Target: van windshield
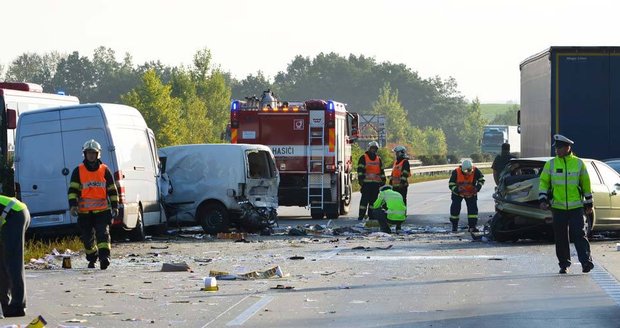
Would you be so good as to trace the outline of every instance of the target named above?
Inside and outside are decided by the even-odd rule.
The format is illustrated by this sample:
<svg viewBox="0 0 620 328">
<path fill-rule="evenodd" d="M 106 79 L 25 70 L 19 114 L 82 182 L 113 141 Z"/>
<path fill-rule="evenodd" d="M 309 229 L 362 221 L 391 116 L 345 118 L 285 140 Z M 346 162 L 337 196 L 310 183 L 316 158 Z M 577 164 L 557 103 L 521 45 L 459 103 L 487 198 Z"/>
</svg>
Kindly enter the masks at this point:
<svg viewBox="0 0 620 328">
<path fill-rule="evenodd" d="M 250 150 L 246 152 L 248 164 L 248 168 L 247 177 L 253 179 L 262 179 L 266 178 L 270 179 L 275 177 L 275 164 L 269 152 L 262 150 Z"/>
</svg>

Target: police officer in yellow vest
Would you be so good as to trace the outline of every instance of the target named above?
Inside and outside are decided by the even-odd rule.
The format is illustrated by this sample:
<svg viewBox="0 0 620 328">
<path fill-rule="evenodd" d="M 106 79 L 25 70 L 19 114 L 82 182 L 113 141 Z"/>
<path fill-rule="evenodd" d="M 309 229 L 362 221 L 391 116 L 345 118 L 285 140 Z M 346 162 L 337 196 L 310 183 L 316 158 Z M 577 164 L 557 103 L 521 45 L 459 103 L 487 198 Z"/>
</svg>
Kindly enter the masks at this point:
<svg viewBox="0 0 620 328">
<path fill-rule="evenodd" d="M 25 233 L 30 223 L 30 214 L 25 204 L 14 198 L 0 195 L 0 282 L 0 301 L 3 313 L 5 317 L 16 317 L 25 316 L 26 300 L 26 295 L 24 265 L 24 247 Z"/>
<path fill-rule="evenodd" d="M 406 148 L 401 145 L 394 147 L 393 151 L 395 152 L 396 158 L 393 165 L 391 177 L 390 184 L 393 188 L 393 190 L 399 192 L 401 195 L 405 204 L 407 203 L 408 181 L 410 174 L 410 169 L 409 158 L 406 153 Z"/>
<path fill-rule="evenodd" d="M 86 257 L 89 263 L 87 268 L 94 268 L 98 257 L 100 263 L 100 269 L 106 270 L 110 263 L 110 252 L 111 242 L 109 232 L 109 226 L 112 219 L 118 216 L 118 193 L 111 173 L 107 166 L 101 162 L 101 145 L 92 138 L 84 144 L 82 149 L 85 160 L 72 172 L 68 195 L 71 214 L 78 217 L 78 225 L 81 231 L 81 239 L 85 248 Z"/>
<path fill-rule="evenodd" d="M 382 232 L 391 233 L 391 230 L 388 224 L 396 224 L 396 232 L 401 231 L 401 224 L 406 220 L 406 206 L 400 193 L 393 190 L 392 186 L 386 185 L 381 187 L 378 197 L 372 206 L 371 219 L 376 219 L 379 223 Z"/>
<path fill-rule="evenodd" d="M 485 181 L 484 176 L 480 170 L 474 166 L 470 159 L 465 159 L 462 164 L 453 171 L 449 180 L 449 188 L 451 192 L 450 220 L 452 224 L 452 231 L 455 232 L 458 230 L 458 224 L 462 201 L 464 198 L 467 208 L 467 212 L 469 231 L 478 232 L 477 225 L 478 217 L 477 194 L 481 189 Z"/>
<path fill-rule="evenodd" d="M 358 172 L 358 180 L 361 187 L 361 196 L 360 200 L 358 220 L 363 220 L 368 209 L 368 206 L 373 204 L 377 198 L 379 192 L 379 188 L 385 184 L 386 177 L 384 172 L 383 163 L 380 157 L 377 153 L 379 145 L 376 141 L 371 141 L 366 152 L 358 159 L 357 174 Z"/>
<path fill-rule="evenodd" d="M 540 208 L 544 210 L 551 208 L 556 252 L 560 268 L 559 274 L 566 274 L 568 268 L 571 264 L 570 245 L 572 239 L 582 267 L 582 272 L 586 273 L 591 271 L 594 267 L 591 256 L 589 243 L 584 230 L 584 208 L 586 214 L 591 215 L 593 206 L 590 181 L 586 166 L 582 160 L 572 154 L 573 141 L 557 133 L 554 137 L 554 145 L 557 156 L 546 163 L 540 175 L 539 194 Z"/>
</svg>

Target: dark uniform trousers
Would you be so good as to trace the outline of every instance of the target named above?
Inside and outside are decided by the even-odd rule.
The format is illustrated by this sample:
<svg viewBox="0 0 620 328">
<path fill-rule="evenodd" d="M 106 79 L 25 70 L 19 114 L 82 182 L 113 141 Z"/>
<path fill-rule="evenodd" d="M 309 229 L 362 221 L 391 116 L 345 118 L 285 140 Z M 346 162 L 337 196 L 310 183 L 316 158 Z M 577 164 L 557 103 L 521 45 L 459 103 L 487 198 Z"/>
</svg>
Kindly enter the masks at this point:
<svg viewBox="0 0 620 328">
<path fill-rule="evenodd" d="M 559 261 L 558 265 L 562 268 L 566 268 L 571 265 L 570 242 L 572 240 L 578 255 L 578 259 L 583 266 L 592 264 L 592 261 L 589 242 L 586 237 L 584 229 L 584 212 L 582 208 L 567 210 L 560 210 L 552 208 L 553 224 L 555 243 L 556 255 Z"/>
<path fill-rule="evenodd" d="M 366 215 L 367 209 L 370 217 L 370 206 L 372 206 L 378 197 L 379 191 L 381 184 L 377 183 L 370 182 L 368 183 L 364 183 L 361 188 L 361 196 L 359 208 L 359 213 L 358 218 L 362 218 Z"/>
<path fill-rule="evenodd" d="M 84 245 L 86 252 L 86 259 L 90 262 L 95 262 L 98 257 L 100 261 L 103 259 L 109 259 L 110 255 L 110 251 L 109 246 L 111 242 L 109 227 L 112 219 L 111 210 L 105 210 L 100 212 L 78 213 L 78 223 L 81 233 L 81 240 Z M 95 239 L 100 246 L 95 245 Z M 106 247 L 101 247 L 104 243 Z"/>
<path fill-rule="evenodd" d="M 452 202 L 450 208 L 450 215 L 455 219 L 451 219 L 451 221 L 458 221 L 458 217 L 460 213 L 461 209 L 462 200 L 465 199 L 465 204 L 466 202 L 468 216 L 478 216 L 477 197 L 478 196 L 474 196 L 467 198 L 462 197 L 453 193 L 452 192 L 451 197 Z M 473 220 L 469 220 L 468 225 L 469 223 L 470 227 Z M 476 221 L 478 219 L 473 219 Z M 475 222 L 473 225 L 475 226 Z"/>
<path fill-rule="evenodd" d="M 30 215 L 27 208 L 18 212 L 11 210 L 7 215 L 5 224 L 1 227 L 0 246 L 0 302 L 5 313 L 9 310 L 23 310 L 26 306 L 25 270 L 24 269 L 24 249 L 25 233 L 30 223 Z"/>
<path fill-rule="evenodd" d="M 400 193 L 402 197 L 405 204 L 406 206 L 407 202 L 407 197 L 408 187 L 393 187 L 393 190 Z"/>
</svg>

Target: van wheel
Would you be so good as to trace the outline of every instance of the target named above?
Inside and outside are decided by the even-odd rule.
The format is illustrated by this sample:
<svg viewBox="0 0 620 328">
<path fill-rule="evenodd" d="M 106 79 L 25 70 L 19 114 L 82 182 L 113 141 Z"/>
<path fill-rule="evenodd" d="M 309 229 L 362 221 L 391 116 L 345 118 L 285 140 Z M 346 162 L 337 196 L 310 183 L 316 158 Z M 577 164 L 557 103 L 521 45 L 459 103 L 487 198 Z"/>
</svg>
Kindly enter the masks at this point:
<svg viewBox="0 0 620 328">
<path fill-rule="evenodd" d="M 129 230 L 128 236 L 131 241 L 144 241 L 146 236 L 145 231 L 144 225 L 142 217 L 142 209 L 140 208 L 138 212 L 137 222 L 136 223 L 136 227 L 130 231 Z"/>
<path fill-rule="evenodd" d="M 216 234 L 220 232 L 227 232 L 229 228 L 230 224 L 228 212 L 222 205 L 218 204 L 207 204 L 201 206 L 198 210 L 197 216 L 198 220 L 206 234 Z"/>
</svg>

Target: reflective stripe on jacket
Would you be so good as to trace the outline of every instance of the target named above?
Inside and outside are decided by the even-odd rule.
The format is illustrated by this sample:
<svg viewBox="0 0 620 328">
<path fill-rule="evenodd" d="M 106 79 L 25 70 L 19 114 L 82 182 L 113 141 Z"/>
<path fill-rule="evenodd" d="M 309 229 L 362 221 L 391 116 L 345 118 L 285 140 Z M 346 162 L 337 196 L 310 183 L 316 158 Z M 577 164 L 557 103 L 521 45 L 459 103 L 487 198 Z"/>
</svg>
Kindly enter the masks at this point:
<svg viewBox="0 0 620 328">
<path fill-rule="evenodd" d="M 23 203 L 15 198 L 2 195 L 0 195 L 0 204 L 3 208 L 3 209 L 0 215 L 0 228 L 5 224 L 8 213 L 12 210 L 16 212 L 20 212 L 28 207 Z"/>
<path fill-rule="evenodd" d="M 365 160 L 365 172 L 364 183 L 370 182 L 375 183 L 381 183 L 383 180 L 381 176 L 381 164 L 379 156 L 377 155 L 374 160 L 371 160 L 368 154 L 364 154 Z"/>
<path fill-rule="evenodd" d="M 540 177 L 539 184 L 539 200 L 544 201 L 549 199 L 548 191 L 551 190 L 551 199 L 549 200 L 552 208 L 564 210 L 575 209 L 581 207 L 585 204 L 592 204 L 592 199 L 591 186 L 588 172 L 584 162 L 580 159 L 571 153 L 564 157 L 556 157 L 546 162 Z M 581 200 L 585 197 L 585 202 Z"/>
<path fill-rule="evenodd" d="M 387 214 L 387 218 L 394 221 L 405 221 L 406 217 L 406 206 L 400 193 L 390 189 L 386 189 L 388 190 L 381 191 L 373 205 L 373 209 L 380 209 L 385 204 L 387 208 L 386 212 Z"/>
<path fill-rule="evenodd" d="M 108 167 L 104 164 L 100 164 L 98 170 L 90 172 L 83 163 L 79 165 L 79 172 L 81 187 L 81 193 L 78 204 L 79 210 L 81 212 L 98 211 L 104 210 L 108 208 L 108 202 L 106 188 L 106 184 L 105 173 Z"/>
</svg>

